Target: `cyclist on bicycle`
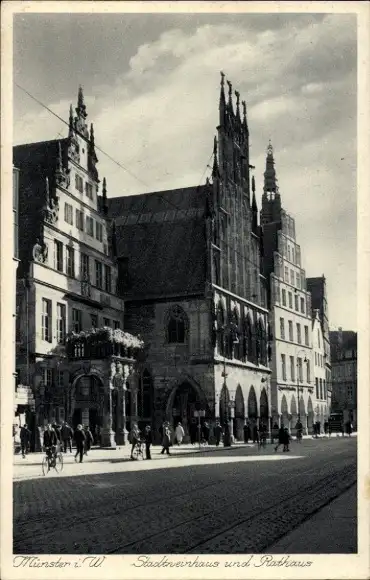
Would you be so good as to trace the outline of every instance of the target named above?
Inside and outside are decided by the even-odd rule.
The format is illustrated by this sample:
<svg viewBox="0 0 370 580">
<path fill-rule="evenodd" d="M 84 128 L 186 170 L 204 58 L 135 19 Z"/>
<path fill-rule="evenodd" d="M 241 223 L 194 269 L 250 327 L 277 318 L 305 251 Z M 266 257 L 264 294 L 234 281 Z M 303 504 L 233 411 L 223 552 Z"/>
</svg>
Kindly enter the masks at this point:
<svg viewBox="0 0 370 580">
<path fill-rule="evenodd" d="M 133 455 L 135 448 L 141 440 L 140 433 L 138 426 L 136 423 L 134 423 L 131 430 L 129 434 L 129 441 L 131 444 L 131 459 L 135 459 Z"/>
<path fill-rule="evenodd" d="M 44 437 L 43 441 L 44 445 L 49 461 L 52 465 L 55 461 L 56 457 L 56 448 L 58 440 L 57 436 L 54 429 L 52 428 L 51 424 L 48 424 L 46 429 L 44 433 Z"/>
<path fill-rule="evenodd" d="M 299 443 L 302 439 L 303 430 L 303 426 L 300 420 L 299 419 L 296 425 L 297 441 L 299 441 Z"/>
</svg>

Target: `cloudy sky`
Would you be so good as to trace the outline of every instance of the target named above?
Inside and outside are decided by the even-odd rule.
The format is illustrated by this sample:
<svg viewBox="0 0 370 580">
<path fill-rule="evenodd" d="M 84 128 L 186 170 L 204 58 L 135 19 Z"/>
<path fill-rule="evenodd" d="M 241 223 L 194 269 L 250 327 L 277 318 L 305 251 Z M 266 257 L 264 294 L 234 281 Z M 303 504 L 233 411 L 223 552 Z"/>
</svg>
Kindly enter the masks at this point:
<svg viewBox="0 0 370 580">
<path fill-rule="evenodd" d="M 14 80 L 64 119 L 68 121 L 69 105 L 76 102 L 78 85 L 83 85 L 89 121 L 93 121 L 97 145 L 130 170 L 134 177 L 98 153 L 100 174 L 107 177 L 109 196 L 140 193 L 201 184 L 210 172 L 208 167 L 218 117 L 219 71 L 223 70 L 247 103 L 251 143 L 251 161 L 255 167 L 256 184 L 261 197 L 266 146 L 270 137 L 274 147 L 276 167 L 284 208 L 296 218 L 296 228 L 307 276 L 326 276 L 328 285 L 330 326 L 356 330 L 356 20 L 354 15 L 295 14 L 183 14 L 112 15 L 70 14 L 30 14 L 14 16 Z M 14 143 L 18 144 L 66 136 L 67 127 L 14 86 Z"/>
</svg>

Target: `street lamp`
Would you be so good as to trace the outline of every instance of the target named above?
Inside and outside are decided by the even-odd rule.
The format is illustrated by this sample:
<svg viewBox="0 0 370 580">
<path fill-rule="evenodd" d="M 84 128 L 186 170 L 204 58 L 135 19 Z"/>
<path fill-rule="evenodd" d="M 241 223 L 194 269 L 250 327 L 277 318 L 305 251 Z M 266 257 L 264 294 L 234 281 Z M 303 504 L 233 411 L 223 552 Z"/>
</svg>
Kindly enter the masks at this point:
<svg viewBox="0 0 370 580">
<path fill-rule="evenodd" d="M 226 330 L 233 333 L 233 344 L 239 344 L 239 340 L 237 336 L 237 328 L 235 324 L 226 325 L 226 324 L 222 326 L 223 334 L 223 370 L 222 375 L 223 379 L 223 385 L 225 393 L 225 406 L 226 416 L 224 438 L 224 447 L 230 447 L 232 443 L 231 424 L 230 426 L 231 420 L 232 410 L 235 406 L 235 402 L 230 399 L 226 399 L 227 388 L 227 384 L 226 380 L 227 376 L 226 369 Z"/>
</svg>

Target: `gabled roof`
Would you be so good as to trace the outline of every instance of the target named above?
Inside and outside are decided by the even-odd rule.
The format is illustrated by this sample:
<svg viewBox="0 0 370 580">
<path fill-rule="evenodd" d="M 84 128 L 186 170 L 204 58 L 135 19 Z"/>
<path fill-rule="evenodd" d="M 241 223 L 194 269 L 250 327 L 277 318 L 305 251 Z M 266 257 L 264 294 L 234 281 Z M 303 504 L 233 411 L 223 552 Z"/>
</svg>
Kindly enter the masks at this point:
<svg viewBox="0 0 370 580">
<path fill-rule="evenodd" d="M 203 293 L 205 288 L 206 244 L 204 216 L 205 204 L 205 187 L 201 186 L 118 198 L 108 199 L 109 216 L 115 219 L 116 225 L 118 257 L 127 258 L 127 287 L 124 292 L 126 298 L 149 298 L 198 293 Z"/>
</svg>

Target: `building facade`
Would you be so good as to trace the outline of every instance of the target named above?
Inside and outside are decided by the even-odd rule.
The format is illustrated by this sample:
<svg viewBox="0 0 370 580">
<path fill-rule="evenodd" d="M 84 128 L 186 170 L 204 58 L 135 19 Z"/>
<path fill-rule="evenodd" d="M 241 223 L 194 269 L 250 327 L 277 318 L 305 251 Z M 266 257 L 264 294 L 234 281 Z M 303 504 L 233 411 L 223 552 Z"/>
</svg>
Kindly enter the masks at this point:
<svg viewBox="0 0 370 580">
<path fill-rule="evenodd" d="M 271 142 L 267 148 L 266 167 L 264 178 L 264 187 L 260 217 L 263 235 L 264 267 L 264 274 L 268 282 L 268 304 L 270 312 L 270 324 L 273 337 L 272 346 L 271 378 L 272 408 L 273 422 L 279 425 L 284 424 L 293 432 L 299 418 L 302 422 L 305 432 L 311 432 L 314 418 L 314 382 L 312 353 L 311 294 L 307 291 L 305 271 L 302 264 L 301 249 L 296 239 L 295 220 L 282 208 L 281 197 L 277 183 L 273 150 Z"/>
<path fill-rule="evenodd" d="M 332 412 L 343 412 L 344 422 L 351 420 L 355 429 L 357 429 L 357 333 L 352 331 L 344 331 L 340 327 L 337 331 L 330 331 L 331 356 L 332 368 L 332 395 L 331 408 Z"/>
<path fill-rule="evenodd" d="M 107 200 L 106 183 L 103 179 L 102 198 L 98 196 L 100 182 L 98 174 L 93 125 L 88 128 L 83 92 L 80 87 L 75 115 L 70 108 L 69 133 L 66 139 L 23 145 L 14 148 L 14 163 L 19 169 L 19 227 L 21 232 L 17 286 L 18 335 L 17 370 L 20 383 L 31 386 L 35 399 L 33 412 L 28 420 L 34 432 L 34 443 L 37 447 L 41 429 L 46 423 L 67 420 L 75 427 L 79 423 L 88 424 L 103 445 L 113 446 L 124 441 L 126 426 L 125 392 L 127 379 L 134 361 L 125 348 L 131 343 L 123 332 L 124 301 L 116 292 L 118 274 L 114 248 L 114 227 L 107 218 Z"/>
<path fill-rule="evenodd" d="M 218 136 L 215 140 L 212 179 L 202 186 L 142 195 L 118 197 L 109 200 L 109 214 L 116 222 L 119 277 L 126 297 L 125 324 L 130 333 L 140 333 L 146 345 L 137 379 L 139 424 L 151 421 L 156 434 L 165 418 L 173 423 L 182 422 L 187 436 L 196 426 L 200 415 L 213 426 L 217 420 L 227 425 L 236 439 L 243 439 L 243 426 L 248 418 L 252 425 L 262 421 L 270 425 L 269 336 L 266 285 L 261 262 L 261 237 L 255 193 L 254 179 L 250 178 L 249 139 L 245 102 L 240 111 L 240 97 L 237 91 L 234 104 L 231 82 L 226 97 L 223 73 L 220 92 Z"/>
<path fill-rule="evenodd" d="M 320 421 L 320 428 L 323 430 L 324 423 L 328 418 L 330 414 L 330 408 L 328 400 L 328 388 L 325 349 L 325 345 L 320 314 L 317 309 L 314 313 L 314 317 L 312 323 L 312 338 L 314 373 L 315 389 L 314 412 L 314 419 L 316 423 Z"/>
<path fill-rule="evenodd" d="M 330 344 L 329 321 L 329 313 L 326 284 L 326 279 L 323 274 L 321 277 L 307 278 L 307 288 L 311 295 L 312 315 L 314 320 L 316 317 L 316 311 L 318 311 L 321 324 L 323 338 L 324 350 L 325 378 L 326 384 L 328 413 L 330 414 L 331 404 L 332 385 L 331 380 L 331 357 Z"/>
</svg>

